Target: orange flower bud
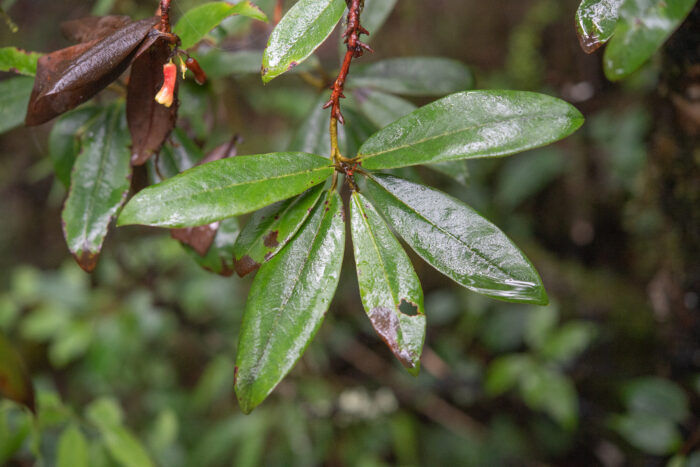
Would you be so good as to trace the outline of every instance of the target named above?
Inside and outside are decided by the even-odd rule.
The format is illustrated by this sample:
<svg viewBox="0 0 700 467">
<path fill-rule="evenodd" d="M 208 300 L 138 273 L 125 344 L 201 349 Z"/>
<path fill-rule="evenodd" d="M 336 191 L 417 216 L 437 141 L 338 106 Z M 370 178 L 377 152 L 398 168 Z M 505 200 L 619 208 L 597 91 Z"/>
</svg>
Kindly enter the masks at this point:
<svg viewBox="0 0 700 467">
<path fill-rule="evenodd" d="M 177 66 L 170 61 L 163 66 L 164 82 L 162 87 L 155 97 L 155 101 L 169 108 L 172 104 L 174 99 L 174 91 L 177 78 Z"/>
</svg>

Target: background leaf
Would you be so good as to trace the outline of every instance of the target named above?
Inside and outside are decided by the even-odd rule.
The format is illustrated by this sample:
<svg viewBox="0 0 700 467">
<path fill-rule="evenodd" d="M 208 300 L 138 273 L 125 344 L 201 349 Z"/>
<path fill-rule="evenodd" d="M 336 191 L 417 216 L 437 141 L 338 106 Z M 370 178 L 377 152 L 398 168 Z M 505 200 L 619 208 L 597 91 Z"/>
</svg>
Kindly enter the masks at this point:
<svg viewBox="0 0 700 467">
<path fill-rule="evenodd" d="M 328 160 L 318 155 L 302 153 L 273 153 L 264 155 L 240 156 L 198 166 L 159 184 L 142 190 L 126 205 L 119 218 L 118 225 L 140 224 L 176 228 L 202 225 L 230 217 L 251 212 L 280 200 L 286 199 L 326 180 L 334 172 Z"/>
<path fill-rule="evenodd" d="M 99 107 L 91 106 L 85 107 L 69 112 L 59 118 L 53 126 L 49 138 L 49 154 L 54 166 L 54 172 L 58 180 L 63 183 L 65 187 L 70 187 L 71 174 L 75 161 L 79 154 L 81 149 L 81 140 L 91 121 L 100 111 Z"/>
<path fill-rule="evenodd" d="M 184 247 L 201 267 L 214 273 L 225 276 L 229 276 L 233 274 L 235 266 L 234 259 L 234 250 L 233 248 L 240 231 L 240 226 L 237 218 L 234 217 L 225 219 L 220 222 L 213 242 L 204 256 L 200 255 L 192 248 L 186 245 Z"/>
<path fill-rule="evenodd" d="M 499 229 L 466 205 L 434 189 L 392 176 L 376 174 L 368 179 L 368 194 L 377 208 L 393 227 L 418 254 L 435 268 L 468 289 L 498 299 L 522 303 L 547 304 L 547 298 L 539 276 L 533 266 L 510 240 Z"/>
<path fill-rule="evenodd" d="M 337 193 L 333 192 L 314 208 L 314 212 L 291 243 L 269 262 L 263 265 L 257 275 L 250 291 L 241 327 L 236 364 L 238 369 L 235 387 L 241 409 L 247 414 L 263 401 L 300 358 L 318 330 L 328 309 L 338 283 L 345 242 L 345 228 L 342 201 Z"/>
<path fill-rule="evenodd" d="M 33 76 L 36 74 L 37 62 L 41 54 L 34 52 L 29 52 L 13 47 L 4 47 L 0 49 L 0 71 L 12 72 L 29 76 Z"/>
<path fill-rule="evenodd" d="M 263 56 L 262 71 L 262 78 L 264 82 L 268 82 L 304 61 L 320 46 L 331 33 L 341 18 L 346 6 L 344 0 L 299 0 L 286 14 L 272 32 Z"/>
<path fill-rule="evenodd" d="M 129 137 L 126 125 L 123 102 L 107 107 L 86 130 L 81 154 L 76 159 L 71 180 L 71 187 L 62 212 L 64 235 L 69 248 L 81 267 L 89 272 L 96 268 L 98 256 L 112 220 L 125 200 L 130 186 L 131 169 L 129 162 Z"/>
<path fill-rule="evenodd" d="M 635 0 L 624 2 L 620 10 L 620 19 L 615 31 L 615 35 L 607 46 L 604 56 L 604 69 L 606 77 L 612 81 L 616 81 L 624 78 L 638 69 L 656 52 L 687 16 L 695 4 L 697 0 Z"/>
<path fill-rule="evenodd" d="M 361 65 L 354 68 L 348 80 L 348 87 L 367 87 L 386 92 L 405 95 L 426 96 L 439 96 L 471 89 L 475 83 L 472 73 L 468 67 L 457 60 L 435 57 L 407 57 L 389 59 L 365 65 Z M 439 73 L 434 72 L 439 69 Z"/>
<path fill-rule="evenodd" d="M 352 237 L 358 282 L 363 305 L 376 331 L 400 361 L 412 374 L 417 375 L 420 368 L 420 360 L 425 334 L 425 318 L 423 302 L 423 294 L 419 280 L 407 255 L 386 224 L 374 208 L 363 195 L 354 192 L 350 204 Z"/>
<path fill-rule="evenodd" d="M 576 15 L 576 22 L 578 35 L 581 46 L 586 53 L 592 53 L 609 40 L 612 36 L 617 25 L 619 17 L 619 10 L 624 0 L 583 0 L 578 8 Z"/>
<path fill-rule="evenodd" d="M 35 402 L 34 389 L 23 361 L 20 356 L 7 340 L 0 333 L 0 396 L 13 400 L 26 406 L 33 411 L 35 410 Z"/>
<path fill-rule="evenodd" d="M 234 247 L 234 259 L 238 275 L 242 277 L 257 269 L 265 262 L 272 258 L 287 245 L 308 218 L 321 197 L 324 188 L 320 185 L 309 190 L 295 199 L 277 203 L 254 214 L 239 236 Z"/>
<path fill-rule="evenodd" d="M 0 133 L 8 131 L 22 124 L 32 90 L 34 79 L 27 77 L 15 77 L 0 82 Z"/>
<path fill-rule="evenodd" d="M 517 91 L 472 91 L 451 95 L 427 105 L 400 119 L 371 136 L 361 147 L 359 153 L 364 167 L 368 169 L 384 169 L 451 160 L 480 157 L 504 156 L 545 145 L 568 136 L 583 124 L 583 116 L 574 107 L 563 101 L 541 94 Z"/>
<path fill-rule="evenodd" d="M 243 0 L 235 4 L 224 2 L 211 2 L 200 5 L 189 10 L 181 17 L 173 29 L 173 33 L 179 36 L 182 42 L 181 49 L 189 49 L 205 37 L 207 33 L 219 25 L 222 21 L 231 16 L 240 15 L 267 22 L 267 17 L 258 7 L 248 0 Z"/>
<path fill-rule="evenodd" d="M 57 463 L 57 467 L 89 467 L 87 441 L 79 428 L 74 425 L 70 425 L 62 433 L 58 443 Z"/>
</svg>

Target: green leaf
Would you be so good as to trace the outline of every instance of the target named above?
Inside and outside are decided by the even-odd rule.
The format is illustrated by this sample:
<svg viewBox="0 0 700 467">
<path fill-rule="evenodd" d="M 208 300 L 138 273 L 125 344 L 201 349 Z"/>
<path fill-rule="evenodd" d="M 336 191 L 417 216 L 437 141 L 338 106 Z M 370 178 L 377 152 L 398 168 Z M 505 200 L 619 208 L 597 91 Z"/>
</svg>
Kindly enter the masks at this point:
<svg viewBox="0 0 700 467">
<path fill-rule="evenodd" d="M 268 82 L 298 65 L 310 56 L 325 40 L 331 33 L 341 18 L 346 6 L 344 0 L 299 0 L 286 14 L 272 32 L 263 56 L 262 71 L 262 78 L 264 82 Z"/>
<path fill-rule="evenodd" d="M 630 412 L 644 413 L 668 419 L 677 423 L 683 422 L 690 414 L 687 396 L 679 386 L 671 381 L 656 377 L 646 377 L 637 379 L 625 385 L 623 392 L 625 403 Z"/>
<path fill-rule="evenodd" d="M 576 22 L 578 35 L 581 46 L 586 53 L 592 53 L 604 44 L 612 37 L 619 18 L 619 9 L 624 0 L 583 0 L 578 8 L 576 15 Z"/>
<path fill-rule="evenodd" d="M 62 212 L 64 236 L 71 252 L 84 270 L 91 271 L 96 267 L 98 257 L 111 222 L 126 198 L 130 185 L 131 168 L 130 164 L 129 135 L 126 125 L 123 105 L 116 104 L 109 107 L 89 126 L 84 135 L 82 151 L 75 161 L 72 176 L 70 190 Z"/>
<path fill-rule="evenodd" d="M 612 417 L 610 424 L 612 428 L 628 441 L 634 447 L 646 453 L 657 455 L 666 455 L 671 453 L 678 449 L 682 443 L 682 438 L 680 433 L 674 422 L 666 418 L 644 413 L 635 413 L 627 415 L 619 415 Z"/>
<path fill-rule="evenodd" d="M 171 134 L 169 138 L 169 144 L 164 145 L 160 153 L 158 158 L 152 158 L 148 161 L 154 165 L 157 159 L 158 167 L 158 171 L 153 170 L 153 182 L 162 181 L 158 173 L 167 179 L 175 176 L 195 166 L 198 162 L 204 158 L 204 152 L 187 136 L 183 130 L 176 128 Z"/>
<path fill-rule="evenodd" d="M 359 88 L 353 91 L 353 95 L 360 111 L 362 112 L 365 117 L 380 129 L 407 115 L 416 110 L 417 107 L 412 103 L 402 98 L 376 90 Z"/>
<path fill-rule="evenodd" d="M 111 426 L 103 425 L 98 428 L 100 428 L 100 432 L 108 451 L 114 460 L 124 467 L 150 467 L 154 465 L 144 447 L 134 435 L 127 429 L 120 425 Z"/>
<path fill-rule="evenodd" d="M 523 254 L 498 228 L 462 202 L 431 188 L 389 175 L 376 174 L 368 178 L 367 193 L 377 208 L 414 251 L 435 268 L 468 289 L 501 300 L 542 305 L 547 303 L 547 297 L 540 278 L 533 266 Z"/>
<path fill-rule="evenodd" d="M 616 81 L 626 77 L 642 66 L 661 46 L 678 27 L 688 15 L 695 4 L 697 0 L 636 0 L 624 2 L 620 10 L 620 19 L 615 31 L 614 36 L 606 49 L 604 56 L 604 70 L 607 78 L 612 81 Z"/>
<path fill-rule="evenodd" d="M 225 2 L 210 2 L 191 9 L 183 15 L 173 29 L 173 33 L 179 36 L 182 42 L 180 48 L 187 49 L 193 46 L 205 37 L 207 33 L 219 25 L 222 21 L 231 16 L 240 15 L 267 22 L 267 17 L 259 8 L 248 0 L 243 0 L 235 4 Z"/>
<path fill-rule="evenodd" d="M 119 218 L 118 225 L 138 224 L 177 228 L 203 225 L 227 218 L 251 212 L 280 200 L 287 199 L 323 182 L 334 172 L 328 159 L 316 155 L 303 153 L 272 153 L 267 154 L 230 158 L 198 166 L 159 184 L 142 190 L 126 205 Z"/>
<path fill-rule="evenodd" d="M 0 71 L 12 72 L 29 76 L 34 76 L 36 73 L 38 59 L 42 54 L 34 52 L 29 52 L 13 47 L 4 47 L 0 49 Z"/>
<path fill-rule="evenodd" d="M 239 235 L 240 229 L 239 223 L 237 218 L 233 217 L 224 220 L 220 222 L 213 244 L 210 247 L 205 256 L 200 256 L 191 246 L 183 245 L 186 250 L 195 260 L 204 269 L 217 274 L 225 276 L 229 276 L 233 274 L 235 266 L 233 259 L 234 249 L 234 245 Z"/>
<path fill-rule="evenodd" d="M 260 65 L 263 53 L 262 51 L 245 50 L 233 52 L 228 52 L 218 49 L 212 49 L 206 53 L 197 57 L 200 65 L 210 79 L 220 78 L 233 75 L 250 74 L 256 74 L 260 72 Z"/>
<path fill-rule="evenodd" d="M 497 396 L 502 394 L 516 386 L 520 381 L 533 367 L 533 362 L 530 356 L 525 354 L 514 354 L 498 358 L 489 364 L 485 382 L 485 392 L 491 396 Z"/>
<path fill-rule="evenodd" d="M 33 386 L 21 357 L 4 337 L 0 333 L 0 396 L 13 400 L 26 406 L 33 411 L 35 410 L 35 399 Z"/>
<path fill-rule="evenodd" d="M 348 87 L 367 87 L 382 91 L 396 94 L 420 96 L 442 96 L 448 94 L 467 90 L 473 88 L 474 82 L 472 73 L 468 67 L 456 60 L 437 57 L 408 57 L 390 59 L 355 67 L 348 81 Z"/>
<path fill-rule="evenodd" d="M 57 457 L 56 456 L 57 467 L 89 467 L 87 441 L 79 428 L 74 425 L 71 425 L 64 430 L 59 439 Z"/>
<path fill-rule="evenodd" d="M 425 106 L 402 118 L 371 136 L 361 147 L 359 153 L 364 167 L 368 169 L 385 169 L 443 161 L 482 157 L 505 156 L 548 144 L 568 136 L 582 125 L 584 118 L 574 107 L 563 101 L 541 94 L 517 91 L 471 91 L 452 95 Z"/>
<path fill-rule="evenodd" d="M 233 248 L 235 265 L 235 269 L 238 275 L 242 277 L 256 270 L 264 263 L 272 258 L 287 245 L 307 219 L 323 194 L 323 186 L 320 185 L 309 190 L 294 200 L 287 200 L 268 207 L 255 213 L 242 231 Z"/>
<path fill-rule="evenodd" d="M 73 111 L 69 112 L 58 118 L 51 131 L 49 138 L 49 154 L 52 161 L 57 179 L 67 187 L 70 187 L 71 173 L 76 159 L 80 152 L 81 146 L 81 139 L 92 120 L 99 113 L 100 109 L 94 106 L 86 106 Z"/>
<path fill-rule="evenodd" d="M 559 329 L 552 333 L 544 342 L 540 350 L 541 355 L 545 358 L 563 363 L 567 363 L 580 355 L 590 344 L 596 336 L 596 329 L 593 324 L 585 322 L 574 321 L 565 324 Z"/>
<path fill-rule="evenodd" d="M 33 86 L 34 79 L 27 77 L 15 77 L 0 82 L 0 134 L 12 129 L 23 124 L 30 96 Z"/>
<path fill-rule="evenodd" d="M 575 388 L 569 379 L 561 373 L 539 365 L 535 365 L 523 375 L 520 381 L 520 392 L 526 404 L 533 410 L 541 410 L 546 413 L 563 428 L 570 430 L 576 426 L 578 417 L 578 400 Z"/>
<path fill-rule="evenodd" d="M 363 305 L 375 330 L 405 367 L 416 376 L 420 368 L 420 360 L 425 334 L 425 319 L 422 288 L 410 261 L 404 250 L 373 206 L 360 193 L 353 193 L 350 205 L 352 234 L 355 260 L 359 286 Z"/>
<path fill-rule="evenodd" d="M 326 195 L 324 203 L 318 203 L 310 217 L 291 243 L 270 261 L 261 267 L 251 288 L 241 327 L 236 364 L 237 370 L 235 389 L 242 410 L 247 413 L 261 403 L 292 368 L 301 356 L 318 330 L 328 309 L 338 283 L 345 242 L 345 227 L 342 202 L 337 192 Z"/>
<path fill-rule="evenodd" d="M 470 175 L 467 161 L 461 160 L 456 161 L 447 161 L 429 164 L 425 166 L 432 170 L 450 178 L 462 185 L 467 186 L 469 183 Z"/>
</svg>

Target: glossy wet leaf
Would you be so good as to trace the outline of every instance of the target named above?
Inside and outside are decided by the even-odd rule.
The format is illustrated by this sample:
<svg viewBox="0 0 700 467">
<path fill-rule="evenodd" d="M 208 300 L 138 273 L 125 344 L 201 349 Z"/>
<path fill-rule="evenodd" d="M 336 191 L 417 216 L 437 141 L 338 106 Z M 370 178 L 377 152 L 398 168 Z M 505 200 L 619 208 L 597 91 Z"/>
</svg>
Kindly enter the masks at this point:
<svg viewBox="0 0 700 467">
<path fill-rule="evenodd" d="M 24 405 L 34 412 L 35 409 L 35 401 L 34 388 L 24 363 L 21 357 L 6 338 L 0 333 L 0 396 L 4 397 Z"/>
<path fill-rule="evenodd" d="M 241 327 L 236 364 L 237 368 L 235 388 L 241 409 L 247 413 L 261 403 L 292 368 L 302 355 L 318 330 L 329 307 L 339 280 L 345 242 L 345 228 L 342 201 L 337 193 L 332 192 L 315 207 L 311 216 L 291 242 L 276 256 L 260 268 L 251 288 Z"/>
<path fill-rule="evenodd" d="M 126 105 L 127 121 L 132 140 L 132 154 L 131 159 L 132 165 L 137 166 L 143 165 L 152 155 L 157 154 L 175 126 L 179 103 L 177 97 L 177 83 L 175 87 L 173 104 L 169 107 L 160 104 L 155 100 L 155 96 L 161 88 L 164 80 L 163 67 L 168 61 L 171 53 L 170 46 L 165 40 L 159 39 L 150 48 L 135 59 L 132 65 L 127 91 L 127 101 Z"/>
<path fill-rule="evenodd" d="M 19 49 L 15 47 L 4 47 L 0 49 L 0 71 L 16 73 L 29 76 L 34 76 L 36 73 L 38 58 L 42 55 L 35 52 L 30 52 Z"/>
<path fill-rule="evenodd" d="M 617 25 L 619 17 L 619 10 L 624 0 L 583 0 L 578 8 L 576 15 L 576 23 L 579 40 L 582 48 L 586 53 L 593 53 L 611 38 Z"/>
<path fill-rule="evenodd" d="M 346 6 L 344 0 L 299 0 L 286 14 L 272 32 L 263 56 L 262 71 L 262 78 L 264 82 L 268 82 L 276 77 L 293 68 L 309 57 L 325 40 L 331 33 L 341 18 Z"/>
<path fill-rule="evenodd" d="M 28 104 L 33 85 L 33 79 L 30 77 L 15 77 L 0 82 L 0 133 L 8 131 L 19 126 L 23 123 L 25 110 Z"/>
<path fill-rule="evenodd" d="M 607 78 L 613 81 L 620 80 L 640 68 L 661 46 L 680 25 L 690 12 L 697 0 L 634 0 L 624 2 L 620 10 L 620 20 L 615 30 L 615 34 L 608 45 L 604 55 L 604 70 Z"/>
<path fill-rule="evenodd" d="M 384 169 L 452 160 L 481 157 L 505 156 L 552 143 L 569 135 L 581 126 L 584 120 L 579 111 L 564 101 L 541 94 L 517 91 L 472 91 L 451 95 L 420 108 L 386 127 L 373 135 L 361 146 L 359 154 L 366 169 Z"/>
<path fill-rule="evenodd" d="M 75 161 L 69 193 L 62 212 L 65 238 L 69 248 L 81 267 L 87 271 L 91 271 L 96 267 L 98 256 L 111 222 L 126 198 L 129 189 L 131 171 L 129 163 L 129 138 L 122 104 L 114 104 L 106 108 L 103 112 L 87 129 L 83 138 L 82 151 Z"/>
<path fill-rule="evenodd" d="M 222 21 L 231 16 L 240 15 L 267 22 L 267 17 L 257 6 L 248 0 L 243 0 L 235 4 L 227 2 L 211 2 L 200 5 L 189 10 L 182 16 L 173 29 L 173 33 L 179 36 L 182 42 L 181 48 L 187 49 L 195 45 L 201 40 L 213 29 L 219 25 Z"/>
<path fill-rule="evenodd" d="M 308 218 L 324 192 L 322 184 L 309 190 L 295 199 L 283 201 L 256 212 L 242 231 L 234 247 L 235 269 L 238 275 L 242 277 L 256 270 L 264 263 L 268 261 L 287 245 Z"/>
<path fill-rule="evenodd" d="M 38 61 L 37 73 L 25 121 L 27 125 L 38 125 L 50 120 L 88 100 L 115 80 L 123 73 L 137 54 L 137 50 L 159 19 L 150 18 L 131 23 L 102 39 L 77 45 L 42 56 Z"/>
<path fill-rule="evenodd" d="M 69 425 L 62 433 L 59 439 L 56 459 L 57 467 L 89 467 L 87 440 L 78 427 L 74 425 Z"/>
<path fill-rule="evenodd" d="M 524 303 L 547 304 L 547 297 L 540 278 L 533 266 L 523 254 L 498 228 L 462 202 L 431 188 L 392 176 L 377 174 L 367 180 L 367 193 L 374 205 L 415 252 L 438 270 L 468 289 L 501 300 Z"/>
<path fill-rule="evenodd" d="M 289 198 L 325 181 L 334 172 L 328 160 L 320 156 L 303 153 L 273 153 L 264 155 L 241 156 L 198 166 L 159 184 L 142 190 L 126 205 L 119 218 L 118 225 L 138 224 L 176 228 L 202 225 L 230 217 L 251 212 L 281 200 Z"/>
<path fill-rule="evenodd" d="M 209 247 L 205 255 L 201 255 L 188 245 L 184 247 L 201 267 L 211 272 L 224 276 L 229 276 L 233 274 L 235 266 L 234 261 L 234 245 L 241 229 L 237 218 L 233 217 L 218 222 L 218 227 L 216 230 L 213 242 Z"/>
<path fill-rule="evenodd" d="M 467 90 L 473 88 L 474 80 L 471 71 L 467 66 L 457 60 L 435 57 L 407 57 L 389 59 L 365 65 L 361 65 L 354 68 L 348 81 L 348 87 L 368 87 L 373 89 L 396 94 L 423 96 L 442 96 L 448 94 Z"/>
<path fill-rule="evenodd" d="M 131 17 L 122 15 L 118 16 L 90 16 L 67 21 L 61 23 L 61 32 L 67 39 L 73 42 L 80 43 L 88 42 L 101 39 L 117 31 L 132 22 Z"/>
<path fill-rule="evenodd" d="M 384 221 L 365 197 L 358 193 L 353 193 L 350 204 L 351 229 L 358 282 L 363 305 L 375 330 L 405 367 L 414 375 L 418 374 L 422 349 L 425 336 L 425 318 L 421 285 L 407 255 Z"/>
<path fill-rule="evenodd" d="M 58 180 L 62 182 L 64 186 L 69 187 L 73 165 L 81 149 L 81 140 L 90 122 L 99 113 L 100 109 L 94 106 L 88 106 L 65 114 L 58 119 L 52 128 L 49 138 L 49 154 L 54 167 L 54 172 Z"/>
</svg>

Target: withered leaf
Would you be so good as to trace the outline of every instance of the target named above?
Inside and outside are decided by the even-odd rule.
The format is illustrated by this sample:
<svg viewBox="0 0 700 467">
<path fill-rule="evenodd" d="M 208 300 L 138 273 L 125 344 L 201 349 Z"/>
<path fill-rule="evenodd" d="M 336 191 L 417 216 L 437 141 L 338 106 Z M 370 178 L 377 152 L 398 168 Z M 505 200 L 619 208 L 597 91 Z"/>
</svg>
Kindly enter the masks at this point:
<svg viewBox="0 0 700 467">
<path fill-rule="evenodd" d="M 91 16 L 63 22 L 60 24 L 62 35 L 72 42 L 81 43 L 102 39 L 127 25 L 132 22 L 131 18 L 127 16 Z"/>
<path fill-rule="evenodd" d="M 143 165 L 153 154 L 157 153 L 170 134 L 176 123 L 178 106 L 177 93 L 177 84 L 175 90 L 175 99 L 173 105 L 166 107 L 156 102 L 154 98 L 163 84 L 163 66 L 167 61 L 170 55 L 170 47 L 164 39 L 157 39 L 151 47 L 134 60 L 128 85 L 127 102 L 127 120 L 132 139 L 132 165 L 137 166 Z"/>
<path fill-rule="evenodd" d="M 36 77 L 25 120 L 27 127 L 44 123 L 90 99 L 122 74 L 142 49 L 138 47 L 147 40 L 157 39 L 150 32 L 159 19 L 155 17 L 128 24 L 102 39 L 77 45 L 48 54 L 39 59 Z"/>
</svg>

